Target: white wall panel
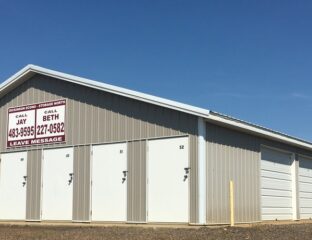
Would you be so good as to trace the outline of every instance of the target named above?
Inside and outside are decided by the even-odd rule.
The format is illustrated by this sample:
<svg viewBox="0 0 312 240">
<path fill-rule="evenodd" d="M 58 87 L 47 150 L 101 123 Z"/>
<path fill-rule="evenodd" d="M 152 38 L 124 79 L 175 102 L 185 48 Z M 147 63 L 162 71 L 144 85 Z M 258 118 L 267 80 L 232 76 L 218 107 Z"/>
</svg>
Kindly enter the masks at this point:
<svg viewBox="0 0 312 240">
<path fill-rule="evenodd" d="M 73 174 L 73 148 L 61 148 L 57 149 L 43 150 L 43 169 L 42 176 L 43 174 L 42 187 L 42 220 L 72 220 L 73 198 L 73 181 L 75 181 L 75 175 L 72 179 L 70 174 Z"/>
<path fill-rule="evenodd" d="M 182 137 L 180 138 L 173 138 L 154 140 L 148 141 L 148 205 L 148 222 L 189 222 L 189 176 L 184 169 L 189 167 L 188 154 L 189 154 L 188 145 L 188 137 Z"/>
<path fill-rule="evenodd" d="M 92 169 L 92 221 L 112 221 L 125 222 L 127 219 L 127 179 L 128 174 L 127 167 L 127 143 L 118 143 L 116 144 L 110 144 L 94 146 L 93 148 L 92 161 L 93 168 Z"/>
<path fill-rule="evenodd" d="M 14 153 L 1 154 L 0 177 L 0 220 L 24 220 L 26 216 L 26 194 L 27 182 L 25 178 L 27 169 L 27 152 L 18 152 Z"/>
</svg>

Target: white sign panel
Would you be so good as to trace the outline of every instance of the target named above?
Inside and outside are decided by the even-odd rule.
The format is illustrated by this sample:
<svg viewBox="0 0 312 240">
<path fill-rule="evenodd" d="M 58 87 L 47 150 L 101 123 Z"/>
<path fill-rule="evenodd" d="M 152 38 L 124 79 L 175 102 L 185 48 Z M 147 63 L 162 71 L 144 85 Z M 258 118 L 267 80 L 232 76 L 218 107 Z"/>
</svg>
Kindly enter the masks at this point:
<svg viewBox="0 0 312 240">
<path fill-rule="evenodd" d="M 7 141 L 7 148 L 14 147 L 28 146 L 38 144 L 47 144 L 61 142 L 65 142 L 65 116 L 66 100 L 59 100 L 55 101 L 30 105 L 11 108 L 8 109 L 8 118 Z"/>
</svg>

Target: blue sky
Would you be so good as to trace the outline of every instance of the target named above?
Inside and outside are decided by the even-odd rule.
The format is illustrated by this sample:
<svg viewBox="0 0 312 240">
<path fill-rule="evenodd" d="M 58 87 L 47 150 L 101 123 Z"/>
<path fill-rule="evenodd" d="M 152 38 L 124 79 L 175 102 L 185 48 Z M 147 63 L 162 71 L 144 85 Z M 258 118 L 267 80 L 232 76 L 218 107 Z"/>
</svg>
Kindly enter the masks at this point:
<svg viewBox="0 0 312 240">
<path fill-rule="evenodd" d="M 269 0 L 187 1 L 162 0 L 154 1 L 84 1 L 76 0 L 32 1 L 0 0 L 0 82 L 5 80 L 21 68 L 30 63 L 132 89 L 210 109 L 312 141 L 312 1 Z"/>
</svg>

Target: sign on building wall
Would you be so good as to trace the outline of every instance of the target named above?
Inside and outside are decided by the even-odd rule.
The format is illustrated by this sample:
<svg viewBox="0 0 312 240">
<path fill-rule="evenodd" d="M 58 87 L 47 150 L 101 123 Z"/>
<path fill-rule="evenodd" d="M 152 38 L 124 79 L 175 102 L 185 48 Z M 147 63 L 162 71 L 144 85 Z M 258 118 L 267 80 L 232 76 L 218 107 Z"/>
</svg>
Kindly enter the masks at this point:
<svg viewBox="0 0 312 240">
<path fill-rule="evenodd" d="M 39 144 L 48 144 L 61 142 L 65 142 L 65 116 L 66 100 L 57 100 L 55 101 L 47 102 L 30 105 L 15 107 L 8 109 L 8 118 L 7 141 L 7 147 L 17 147 L 34 145 Z"/>
</svg>

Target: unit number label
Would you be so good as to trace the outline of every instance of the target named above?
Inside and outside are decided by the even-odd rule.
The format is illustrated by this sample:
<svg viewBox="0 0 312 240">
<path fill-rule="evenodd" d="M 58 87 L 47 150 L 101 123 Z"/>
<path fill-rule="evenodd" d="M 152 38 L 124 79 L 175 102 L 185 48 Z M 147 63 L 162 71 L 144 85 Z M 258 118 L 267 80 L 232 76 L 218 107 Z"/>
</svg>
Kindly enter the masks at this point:
<svg viewBox="0 0 312 240">
<path fill-rule="evenodd" d="M 8 118 L 7 141 L 7 147 L 17 147 L 33 145 L 38 144 L 46 144 L 60 142 L 65 142 L 65 116 L 66 100 L 60 100 L 35 104 L 10 108 L 8 110 Z"/>
</svg>

